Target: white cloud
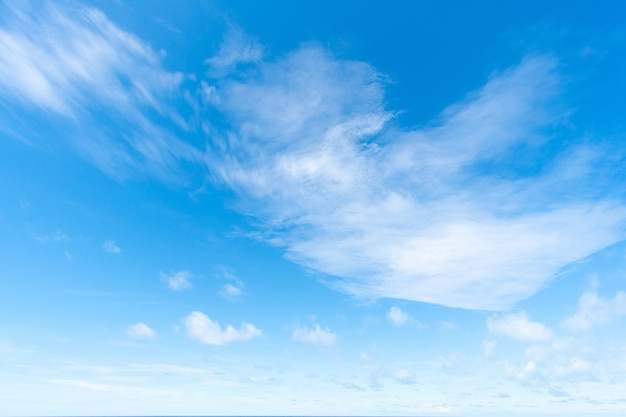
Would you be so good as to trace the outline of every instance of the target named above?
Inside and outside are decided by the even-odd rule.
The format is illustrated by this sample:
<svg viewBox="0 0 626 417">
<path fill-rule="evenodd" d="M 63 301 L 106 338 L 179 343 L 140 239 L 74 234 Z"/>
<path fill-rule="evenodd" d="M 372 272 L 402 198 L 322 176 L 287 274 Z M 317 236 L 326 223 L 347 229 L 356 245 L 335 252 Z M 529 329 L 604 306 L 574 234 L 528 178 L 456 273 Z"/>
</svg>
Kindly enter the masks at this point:
<svg viewBox="0 0 626 417">
<path fill-rule="evenodd" d="M 249 36 L 239 29 L 233 29 L 227 32 L 219 49 L 214 56 L 204 62 L 210 66 L 209 75 L 215 77 L 222 77 L 234 69 L 240 64 L 253 63 L 259 61 L 262 57 L 265 49 L 254 39 Z"/>
<path fill-rule="evenodd" d="M 223 284 L 220 289 L 219 294 L 226 299 L 232 301 L 238 300 L 242 296 L 243 292 L 244 283 L 232 272 L 228 269 L 223 266 L 219 265 L 217 268 L 218 272 L 220 278 L 225 279 L 229 281 L 229 283 Z"/>
<path fill-rule="evenodd" d="M 434 125 L 416 130 L 401 130 L 387 123 L 394 115 L 384 108 L 384 79 L 367 63 L 337 59 L 319 47 L 308 45 L 274 62 L 260 62 L 245 79 L 223 80 L 212 93 L 219 98 L 214 106 L 225 113 L 233 129 L 214 140 L 217 153 L 207 158 L 211 172 L 239 195 L 239 210 L 264 221 L 265 229 L 258 236 L 285 249 L 287 258 L 304 266 L 337 277 L 331 286 L 360 297 L 388 297 L 476 309 L 505 309 L 535 292 L 562 267 L 624 238 L 620 227 L 626 218 L 626 208 L 609 200 L 599 201 L 580 193 L 564 193 L 583 184 L 600 155 L 572 146 L 546 163 L 540 170 L 516 170 L 514 162 L 525 158 L 518 154 L 526 151 L 529 162 L 533 160 L 532 150 L 544 147 L 551 137 L 540 132 L 560 118 L 553 104 L 559 85 L 555 61 L 548 57 L 529 57 L 516 67 L 492 77 L 485 86 L 445 111 Z M 577 164 L 583 154 L 586 164 Z"/>
<path fill-rule="evenodd" d="M 295 328 L 292 333 L 292 339 L 296 341 L 312 344 L 332 346 L 336 343 L 336 335 L 327 328 L 323 329 L 316 323 L 311 326 L 313 327 L 300 326 Z"/>
<path fill-rule="evenodd" d="M 553 132 L 565 124 L 555 104 L 560 86 L 556 59 L 532 55 L 513 68 L 490 77 L 484 85 L 420 128 L 406 128 L 390 122 L 395 113 L 385 108 L 385 78 L 366 62 L 339 59 L 318 46 L 308 44 L 273 61 L 263 61 L 263 47 L 239 30 L 229 32 L 215 55 L 207 60 L 210 75 L 223 78 L 210 85 L 200 79 L 195 99 L 185 90 L 183 74 L 164 70 L 162 56 L 141 40 L 112 24 L 99 10 L 77 6 L 60 7 L 50 3 L 26 11 L 19 5 L 7 6 L 0 31 L 0 104 L 25 112 L 37 111 L 41 124 L 55 126 L 47 118 L 62 118 L 72 129 L 60 133 L 82 156 L 118 180 L 139 172 L 172 182 L 185 182 L 186 167 L 206 163 L 211 179 L 229 186 L 238 197 L 235 207 L 263 224 L 258 236 L 284 250 L 289 259 L 305 267 L 336 277 L 331 286 L 356 296 L 397 298 L 463 308 L 504 310 L 539 290 L 560 269 L 624 238 L 625 207 L 614 199 L 596 199 L 597 194 L 610 196 L 608 181 L 592 182 L 590 173 L 602 178 L 604 153 L 568 136 L 565 147 L 551 146 L 549 141 L 572 132 Z M 196 112 L 211 149 L 203 152 L 182 138 L 194 128 L 174 108 L 174 100 L 185 97 Z M 216 114 L 224 128 L 220 130 L 209 123 Z M 234 68 L 238 76 L 227 78 Z"/>
<path fill-rule="evenodd" d="M 392 306 L 387 314 L 387 319 L 392 325 L 397 326 L 402 326 L 408 322 L 409 318 L 407 314 L 398 307 Z"/>
<path fill-rule="evenodd" d="M 0 28 L 0 104 L 7 102 L 10 107 L 28 112 L 37 109 L 41 123 L 52 124 L 49 119 L 55 117 L 70 121 L 57 134 L 72 144 L 83 157 L 114 178 L 123 179 L 136 172 L 147 173 L 168 181 L 179 182 L 184 178 L 180 169 L 180 161 L 201 161 L 201 153 L 161 126 L 163 120 L 185 129 L 186 123 L 169 104 L 180 89 L 184 75 L 164 70 L 161 63 L 162 57 L 141 40 L 114 25 L 98 10 L 73 4 L 61 6 L 51 2 L 36 5 L 20 2 L 3 8 L 3 24 Z M 116 125 L 116 129 L 107 129 L 106 125 Z"/>
<path fill-rule="evenodd" d="M 221 289 L 220 293 L 226 298 L 236 298 L 242 295 L 243 289 L 239 286 L 238 286 L 230 284 L 224 284 L 221 288 Z"/>
<path fill-rule="evenodd" d="M 490 334 L 495 335 L 500 335 L 515 340 L 530 342 L 537 342 L 550 340 L 553 336 L 552 331 L 544 325 L 540 323 L 530 321 L 524 311 L 518 313 L 514 313 L 502 315 L 495 315 L 488 318 L 487 325 Z"/>
<path fill-rule="evenodd" d="M 528 346 L 525 352 L 527 361 L 524 366 L 518 367 L 511 364 L 506 365 L 508 374 L 522 381 L 529 382 L 534 386 L 547 388 L 559 386 L 559 381 L 565 381 L 600 380 L 604 377 L 599 374 L 600 367 L 596 367 L 583 356 L 591 354 L 598 360 L 597 353 L 581 340 L 569 339 L 558 339 L 554 338 L 548 343 L 539 343 Z"/>
<path fill-rule="evenodd" d="M 263 333 L 252 324 L 246 323 L 242 323 L 240 329 L 236 329 L 229 324 L 224 331 L 218 322 L 214 322 L 206 315 L 201 312 L 193 311 L 184 321 L 188 337 L 192 339 L 201 341 L 203 343 L 211 345 L 225 345 L 232 342 L 245 341 L 261 336 Z"/>
<path fill-rule="evenodd" d="M 562 322 L 561 326 L 567 330 L 575 332 L 587 331 L 596 326 L 609 323 L 615 316 L 626 315 L 626 293 L 619 291 L 613 299 L 603 299 L 595 292 L 585 292 L 580 298 L 579 301 L 578 311 L 573 315 Z"/>
<path fill-rule="evenodd" d="M 142 322 L 138 322 L 138 323 L 131 325 L 127 328 L 126 333 L 129 337 L 141 339 L 146 339 L 155 338 L 156 334 L 149 326 Z"/>
<path fill-rule="evenodd" d="M 102 248 L 105 252 L 113 254 L 118 254 L 122 251 L 121 250 L 113 240 L 106 240 L 103 244 Z"/>
<path fill-rule="evenodd" d="M 189 280 L 194 276 L 191 272 L 187 270 L 181 270 L 183 271 L 174 272 L 167 274 L 161 273 L 162 280 L 166 282 L 170 289 L 174 291 L 180 292 L 191 288 L 193 285 Z"/>
</svg>

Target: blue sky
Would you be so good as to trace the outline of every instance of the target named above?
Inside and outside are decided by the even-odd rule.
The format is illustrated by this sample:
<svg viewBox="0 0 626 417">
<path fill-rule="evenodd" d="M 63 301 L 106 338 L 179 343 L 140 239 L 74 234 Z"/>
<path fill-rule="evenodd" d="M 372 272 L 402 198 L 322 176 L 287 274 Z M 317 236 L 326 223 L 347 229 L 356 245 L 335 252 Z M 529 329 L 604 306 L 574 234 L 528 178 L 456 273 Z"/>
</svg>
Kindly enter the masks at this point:
<svg viewBox="0 0 626 417">
<path fill-rule="evenodd" d="M 626 7 L 620 2 L 355 2 L 220 1 L 210 2 L 24 2 L 0 4 L 0 415 L 287 415 L 618 416 L 626 412 L 626 184 L 623 110 L 626 106 Z"/>
</svg>

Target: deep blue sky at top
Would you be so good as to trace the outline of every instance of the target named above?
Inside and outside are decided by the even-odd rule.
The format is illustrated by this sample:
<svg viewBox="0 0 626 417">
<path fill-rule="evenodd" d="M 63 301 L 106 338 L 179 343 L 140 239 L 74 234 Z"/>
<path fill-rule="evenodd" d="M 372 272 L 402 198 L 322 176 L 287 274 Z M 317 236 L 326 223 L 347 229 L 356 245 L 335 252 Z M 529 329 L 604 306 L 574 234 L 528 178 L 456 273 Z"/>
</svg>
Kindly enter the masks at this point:
<svg viewBox="0 0 626 417">
<path fill-rule="evenodd" d="M 624 51 L 622 23 L 626 14 L 619 1 L 590 2 L 586 1 L 546 1 L 539 5 L 525 1 L 423 2 L 386 1 L 382 2 L 340 1 L 298 2 L 289 1 L 252 2 L 235 0 L 212 3 L 191 1 L 182 3 L 173 9 L 168 1 L 114 3 L 97 1 L 93 3 L 111 15 L 120 26 L 133 30 L 140 36 L 149 33 L 154 47 L 174 51 L 171 60 L 163 62 L 165 67 L 179 68 L 179 60 L 184 60 L 187 68 L 195 63 L 200 74 L 207 68 L 202 64 L 208 53 L 217 47 L 226 21 L 243 28 L 267 47 L 270 54 L 279 56 L 306 41 L 318 42 L 341 58 L 366 60 L 389 78 L 386 97 L 390 108 L 403 110 L 399 116 L 403 125 L 427 123 L 450 104 L 463 98 L 467 93 L 481 86 L 489 75 L 517 63 L 525 55 L 559 52 L 559 59 L 567 77 L 569 65 L 577 68 L 570 82 L 576 85 L 575 92 L 566 92 L 599 101 L 588 105 L 585 114 L 595 126 L 609 131 L 617 128 L 614 117 L 604 117 L 626 104 L 625 97 L 610 92 L 621 89 L 626 83 L 619 75 L 626 67 L 620 56 Z M 599 51 L 604 64 L 596 67 L 593 62 L 585 61 L 586 68 L 580 68 L 580 56 L 607 42 L 612 49 Z M 597 27 L 607 30 L 598 37 Z M 596 94 L 588 95 L 589 88 L 596 90 Z M 184 35 L 176 32 L 185 27 Z M 203 17 L 190 19 L 190 15 Z"/>
</svg>

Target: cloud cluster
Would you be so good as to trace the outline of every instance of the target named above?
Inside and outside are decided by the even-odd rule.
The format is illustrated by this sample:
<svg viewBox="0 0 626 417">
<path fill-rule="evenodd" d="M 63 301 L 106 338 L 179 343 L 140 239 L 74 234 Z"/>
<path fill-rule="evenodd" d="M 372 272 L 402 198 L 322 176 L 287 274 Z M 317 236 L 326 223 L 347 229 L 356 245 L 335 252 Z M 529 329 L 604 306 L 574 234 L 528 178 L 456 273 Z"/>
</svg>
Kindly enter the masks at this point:
<svg viewBox="0 0 626 417">
<path fill-rule="evenodd" d="M 415 129 L 401 128 L 392 122 L 393 113 L 384 108 L 385 79 L 367 63 L 337 59 L 319 46 L 307 45 L 273 62 L 259 62 L 248 77 L 225 78 L 212 87 L 213 105 L 227 116 L 232 128 L 227 133 L 212 136 L 217 153 L 207 160 L 213 176 L 239 194 L 238 209 L 259 219 L 265 227 L 263 236 L 268 242 L 284 248 L 288 258 L 306 267 L 338 278 L 332 286 L 360 297 L 391 297 L 475 309 L 505 309 L 535 292 L 562 267 L 622 239 L 626 210 L 621 203 L 567 190 L 582 189 L 599 156 L 583 147 L 568 146 L 555 153 L 540 153 L 552 144 L 549 129 L 561 116 L 555 103 L 560 86 L 557 60 L 546 56 L 528 56 L 518 66 L 492 76 L 485 85 L 442 113 L 431 125 Z"/>
<path fill-rule="evenodd" d="M 227 34 L 221 46 L 206 62 L 210 80 L 197 80 L 196 97 L 184 89 L 184 74 L 164 70 L 162 56 L 141 40 L 117 27 L 97 10 L 73 5 L 62 8 L 48 3 L 41 8 L 23 3 L 3 6 L 3 25 L 0 29 L 0 106 L 27 113 L 42 109 L 47 126 L 63 126 L 72 131 L 64 136 L 84 157 L 117 180 L 140 172 L 173 183 L 208 171 L 214 182 L 236 193 L 235 209 L 256 219 L 262 230 L 255 235 L 283 249 L 290 260 L 333 278 L 326 281 L 339 290 L 364 298 L 390 297 L 472 309 L 504 310 L 539 290 L 560 269 L 624 238 L 625 207 L 621 201 L 597 196 L 610 195 L 611 181 L 592 182 L 603 175 L 603 151 L 570 135 L 558 106 L 560 88 L 558 61 L 551 56 L 529 56 L 513 67 L 492 75 L 483 85 L 421 127 L 402 126 L 385 104 L 386 78 L 366 62 L 338 58 L 317 44 L 306 44 L 275 59 L 265 59 L 263 46 L 237 29 Z M 196 126 L 179 115 L 181 98 L 185 96 L 202 129 L 189 139 Z M 231 283 L 223 292 L 234 296 L 241 288 Z"/>
<path fill-rule="evenodd" d="M 184 322 L 187 334 L 189 338 L 196 340 L 209 345 L 225 345 L 233 342 L 246 341 L 261 336 L 262 332 L 252 324 L 246 323 L 242 323 L 238 330 L 229 324 L 223 331 L 219 322 L 212 321 L 208 316 L 199 311 L 195 311 L 185 318 Z"/>
</svg>

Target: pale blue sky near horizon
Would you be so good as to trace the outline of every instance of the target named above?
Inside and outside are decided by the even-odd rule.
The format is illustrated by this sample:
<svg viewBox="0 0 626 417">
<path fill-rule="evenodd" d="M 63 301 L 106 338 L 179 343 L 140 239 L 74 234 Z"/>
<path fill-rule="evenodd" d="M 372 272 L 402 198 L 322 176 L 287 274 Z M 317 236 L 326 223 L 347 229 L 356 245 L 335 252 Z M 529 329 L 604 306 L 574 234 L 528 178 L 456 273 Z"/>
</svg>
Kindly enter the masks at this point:
<svg viewBox="0 0 626 417">
<path fill-rule="evenodd" d="M 0 2 L 0 384 L 0 415 L 250 415 L 617 416 L 626 413 L 626 142 L 626 7 L 619 1 L 538 2 L 208 1 L 121 1 Z"/>
</svg>

